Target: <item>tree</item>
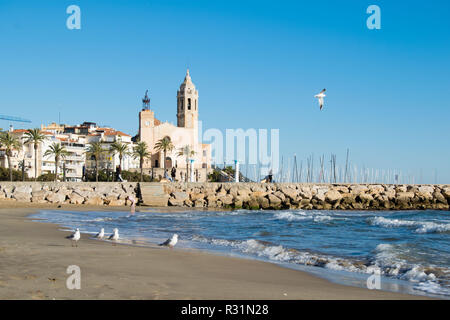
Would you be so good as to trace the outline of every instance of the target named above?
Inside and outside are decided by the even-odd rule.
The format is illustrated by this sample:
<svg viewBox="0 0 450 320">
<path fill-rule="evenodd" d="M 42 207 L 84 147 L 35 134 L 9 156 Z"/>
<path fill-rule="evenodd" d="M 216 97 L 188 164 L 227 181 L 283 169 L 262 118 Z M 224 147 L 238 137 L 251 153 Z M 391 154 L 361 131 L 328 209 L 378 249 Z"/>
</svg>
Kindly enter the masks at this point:
<svg viewBox="0 0 450 320">
<path fill-rule="evenodd" d="M 25 143 L 32 143 L 34 147 L 35 163 L 35 175 L 34 180 L 37 181 L 38 171 L 37 161 L 39 144 L 43 142 L 43 141 L 47 139 L 47 137 L 43 134 L 42 133 L 40 129 L 36 128 L 37 129 L 28 129 L 26 133 L 25 134 L 26 138 Z"/>
<path fill-rule="evenodd" d="M 190 158 L 194 156 L 196 152 L 188 145 L 185 145 L 185 146 L 179 149 L 178 156 L 185 156 L 186 160 L 186 181 L 189 181 L 189 164 Z"/>
<path fill-rule="evenodd" d="M 121 171 L 122 167 L 122 160 L 124 156 L 128 154 L 128 145 L 119 141 L 114 141 L 116 142 L 112 143 L 110 149 L 113 155 L 118 154 L 119 158 L 119 171 Z"/>
<path fill-rule="evenodd" d="M 2 145 L 5 149 L 5 154 L 7 157 L 9 172 L 10 177 L 10 181 L 13 181 L 13 174 L 12 167 L 11 158 L 13 155 L 13 151 L 18 149 L 21 148 L 22 144 L 18 138 L 13 136 L 8 132 L 2 132 L 0 136 L 0 145 Z"/>
<path fill-rule="evenodd" d="M 156 142 L 155 147 L 156 150 L 160 152 L 161 151 L 163 151 L 164 157 L 164 169 L 166 169 L 166 156 L 168 151 L 172 151 L 174 148 L 174 146 L 171 141 L 169 137 L 164 137 Z"/>
<path fill-rule="evenodd" d="M 65 158 L 70 153 L 59 143 L 53 143 L 49 148 L 44 154 L 44 157 L 53 156 L 54 156 L 55 160 L 55 182 L 57 181 L 58 173 L 59 162 L 61 158 Z"/>
<path fill-rule="evenodd" d="M 95 168 L 96 182 L 98 182 L 98 165 L 101 155 L 105 153 L 106 151 L 107 150 L 103 149 L 102 144 L 99 140 L 98 142 L 93 142 L 89 144 L 86 152 L 89 156 L 93 156 L 95 159 Z"/>
<path fill-rule="evenodd" d="M 151 152 L 149 152 L 146 142 L 142 141 L 138 142 L 137 143 L 133 150 L 133 158 L 135 159 L 139 158 L 140 164 L 140 180 L 142 183 L 143 179 L 143 168 L 144 160 L 151 157 Z"/>
</svg>

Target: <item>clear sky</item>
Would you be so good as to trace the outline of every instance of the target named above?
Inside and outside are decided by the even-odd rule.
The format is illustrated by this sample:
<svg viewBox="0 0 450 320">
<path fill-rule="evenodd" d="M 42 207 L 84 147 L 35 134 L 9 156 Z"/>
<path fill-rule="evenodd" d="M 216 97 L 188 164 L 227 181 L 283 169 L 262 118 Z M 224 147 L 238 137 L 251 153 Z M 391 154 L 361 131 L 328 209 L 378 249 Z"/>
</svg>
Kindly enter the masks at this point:
<svg viewBox="0 0 450 320">
<path fill-rule="evenodd" d="M 199 91 L 199 109 L 204 128 L 280 128 L 280 153 L 289 158 L 295 153 L 300 160 L 313 153 L 315 157 L 336 153 L 338 163 L 344 162 L 347 147 L 353 164 L 379 169 L 401 169 L 415 174 L 418 182 L 420 171 L 424 182 L 434 182 L 435 169 L 440 183 L 450 183 L 450 79 L 450 1 L 436 1 L 325 0 L 319 1 L 216 1 L 212 0 L 112 1 L 8 1 L 0 0 L 0 113 L 24 117 L 33 121 L 32 127 L 55 121 L 72 124 L 91 121 L 110 126 L 133 135 L 137 133 L 141 99 L 146 89 L 150 89 L 152 104 L 158 118 L 176 123 L 176 92 L 189 65 L 192 78 Z M 67 30 L 66 25 L 66 7 L 76 3 L 81 9 L 81 30 Z M 376 3 L 381 9 L 381 30 L 370 30 L 366 27 L 367 7 Z M 323 88 L 328 88 L 324 110 L 320 112 L 314 97 Z M 6 128 L 10 123 L 0 120 L 0 127 Z M 15 122 L 16 127 L 29 127 Z"/>
</svg>

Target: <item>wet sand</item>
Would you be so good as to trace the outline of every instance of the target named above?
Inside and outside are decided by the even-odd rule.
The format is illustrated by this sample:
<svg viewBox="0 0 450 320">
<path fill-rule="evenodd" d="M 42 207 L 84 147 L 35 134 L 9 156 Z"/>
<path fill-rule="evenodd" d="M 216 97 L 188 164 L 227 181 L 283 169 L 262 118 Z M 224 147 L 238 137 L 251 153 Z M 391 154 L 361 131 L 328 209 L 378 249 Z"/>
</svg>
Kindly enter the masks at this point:
<svg viewBox="0 0 450 320">
<path fill-rule="evenodd" d="M 156 245 L 144 248 L 126 245 L 114 246 L 108 242 L 89 239 L 89 235 L 82 235 L 77 247 L 72 247 L 70 241 L 64 238 L 70 233 L 62 231 L 54 224 L 33 221 L 26 217 L 40 208 L 64 210 L 129 210 L 129 208 L 120 208 L 73 206 L 25 205 L 7 201 L 0 201 L 0 299 L 235 299 L 239 300 L 252 299 L 426 299 L 423 297 L 359 288 L 336 284 L 301 271 L 288 269 L 271 263 L 216 255 L 195 250 L 179 249 L 170 250 Z M 69 265 L 78 265 L 81 269 L 81 290 L 69 290 L 66 286 L 67 275 L 66 270 Z"/>
</svg>

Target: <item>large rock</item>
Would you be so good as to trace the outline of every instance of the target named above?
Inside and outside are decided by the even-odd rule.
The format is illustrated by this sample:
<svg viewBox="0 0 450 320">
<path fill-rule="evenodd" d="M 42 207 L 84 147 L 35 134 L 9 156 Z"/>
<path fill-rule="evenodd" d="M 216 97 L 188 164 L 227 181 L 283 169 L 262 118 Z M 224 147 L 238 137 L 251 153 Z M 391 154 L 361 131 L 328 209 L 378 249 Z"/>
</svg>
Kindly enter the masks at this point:
<svg viewBox="0 0 450 320">
<path fill-rule="evenodd" d="M 170 199 L 169 197 L 168 204 L 171 206 L 183 206 L 184 200 L 173 198 L 175 197 L 171 197 Z"/>
<path fill-rule="evenodd" d="M 369 187 L 362 185 L 352 185 L 351 187 L 350 185 L 351 193 L 352 193 L 357 195 L 365 193 L 370 190 L 367 188 Z"/>
<path fill-rule="evenodd" d="M 419 191 L 416 193 L 416 197 L 421 201 L 431 201 L 433 200 L 433 196 L 430 192 L 424 191 Z"/>
<path fill-rule="evenodd" d="M 443 188 L 442 193 L 446 199 L 450 199 L 450 188 L 446 187 L 447 188 Z"/>
<path fill-rule="evenodd" d="M 14 188 L 14 193 L 26 193 L 31 195 L 32 191 L 32 190 L 31 186 L 27 185 L 19 185 Z"/>
<path fill-rule="evenodd" d="M 301 187 L 301 189 L 299 191 L 299 195 L 302 199 L 306 199 L 311 200 L 313 195 L 311 189 L 308 187 Z"/>
<path fill-rule="evenodd" d="M 104 204 L 104 203 L 103 199 L 99 196 L 95 196 L 88 199 L 83 203 L 89 205 L 100 206 Z"/>
<path fill-rule="evenodd" d="M 268 197 L 269 202 L 270 206 L 276 208 L 281 206 L 282 201 L 283 200 L 273 194 L 269 194 Z"/>
<path fill-rule="evenodd" d="M 49 202 L 53 203 L 62 204 L 66 199 L 66 195 L 61 193 L 49 193 L 49 194 L 46 198 Z"/>
<path fill-rule="evenodd" d="M 173 192 L 172 195 L 176 200 L 184 201 L 185 200 L 189 198 L 189 195 L 185 192 Z"/>
<path fill-rule="evenodd" d="M 325 200 L 329 203 L 334 204 L 342 199 L 342 195 L 337 191 L 335 190 L 331 190 L 326 193 L 325 194 Z"/>
<path fill-rule="evenodd" d="M 199 200 L 203 200 L 205 196 L 205 194 L 201 193 L 192 193 L 190 194 L 190 198 L 195 204 L 195 201 Z"/>
<path fill-rule="evenodd" d="M 219 199 L 222 203 L 224 206 L 228 206 L 232 204 L 233 202 L 233 198 L 232 196 L 227 194 L 227 195 L 220 197 Z"/>
<path fill-rule="evenodd" d="M 69 201 L 71 204 L 75 204 L 80 205 L 78 204 L 83 204 L 84 200 L 85 200 L 84 197 L 80 196 L 78 193 L 74 192 L 68 196 Z"/>
<path fill-rule="evenodd" d="M 359 198 L 362 203 L 368 203 L 374 199 L 372 195 L 370 194 L 363 193 L 359 193 L 357 197 L 357 199 Z"/>
<path fill-rule="evenodd" d="M 368 187 L 369 191 L 372 195 L 381 193 L 385 191 L 385 188 L 381 185 L 369 185 Z"/>
<path fill-rule="evenodd" d="M 442 193 L 436 191 L 436 192 L 433 193 L 433 196 L 436 201 L 436 202 L 444 204 L 447 204 L 447 201 L 443 194 L 440 194 Z"/>
<path fill-rule="evenodd" d="M 20 202 L 30 202 L 31 198 L 31 191 L 30 193 L 26 192 L 15 191 L 12 195 L 12 199 L 13 198 Z"/>
<path fill-rule="evenodd" d="M 199 200 L 195 200 L 194 205 L 194 207 L 199 208 L 203 208 L 205 203 L 206 202 L 202 199 L 197 199 Z"/>
<path fill-rule="evenodd" d="M 427 193 L 431 194 L 435 191 L 433 186 L 420 186 L 419 188 L 418 186 L 418 191 L 422 193 Z"/>
<path fill-rule="evenodd" d="M 43 203 L 47 202 L 46 199 L 46 198 L 49 194 L 49 191 L 41 190 L 37 191 L 32 192 L 32 202 L 39 203 Z"/>
</svg>

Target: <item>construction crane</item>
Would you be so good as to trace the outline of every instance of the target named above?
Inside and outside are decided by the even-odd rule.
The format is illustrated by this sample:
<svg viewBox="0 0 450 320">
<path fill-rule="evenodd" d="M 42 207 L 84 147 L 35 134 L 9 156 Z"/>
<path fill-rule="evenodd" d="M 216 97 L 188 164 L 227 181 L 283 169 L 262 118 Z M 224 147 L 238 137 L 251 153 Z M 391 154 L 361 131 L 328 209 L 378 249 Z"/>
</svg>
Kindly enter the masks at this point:
<svg viewBox="0 0 450 320">
<path fill-rule="evenodd" d="M 31 123 L 32 121 L 18 117 L 13 116 L 1 115 L 0 113 L 0 120 L 5 120 L 18 122 Z"/>
</svg>

